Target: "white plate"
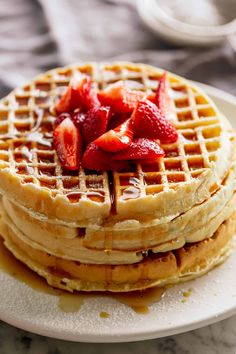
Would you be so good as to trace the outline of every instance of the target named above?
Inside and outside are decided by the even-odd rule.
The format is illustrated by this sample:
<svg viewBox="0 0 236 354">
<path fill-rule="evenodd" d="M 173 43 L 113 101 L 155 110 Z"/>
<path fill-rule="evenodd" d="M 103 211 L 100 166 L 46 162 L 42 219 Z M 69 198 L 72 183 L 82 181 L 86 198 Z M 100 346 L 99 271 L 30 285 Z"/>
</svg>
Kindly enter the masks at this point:
<svg viewBox="0 0 236 354">
<path fill-rule="evenodd" d="M 0 316 L 1 320 L 20 328 L 43 335 L 68 340 L 87 342 L 117 342 L 134 341 L 162 337 L 187 331 L 208 325 L 236 314 L 236 284 L 235 280 L 236 258 L 235 252 L 224 264 L 201 278 L 187 283 L 178 285 L 168 290 L 161 301 L 151 306 L 150 313 L 143 315 L 135 313 L 132 309 L 111 298 L 104 297 L 92 298 L 87 299 L 78 313 L 66 313 L 59 310 L 57 297 L 36 291 L 0 270 Z M 236 98 L 224 92 L 208 86 L 201 85 L 212 98 L 236 128 Z M 183 292 L 190 288 L 194 289 L 191 295 L 183 304 Z M 104 310 L 110 314 L 110 318 L 102 318 L 98 315 Z"/>
</svg>

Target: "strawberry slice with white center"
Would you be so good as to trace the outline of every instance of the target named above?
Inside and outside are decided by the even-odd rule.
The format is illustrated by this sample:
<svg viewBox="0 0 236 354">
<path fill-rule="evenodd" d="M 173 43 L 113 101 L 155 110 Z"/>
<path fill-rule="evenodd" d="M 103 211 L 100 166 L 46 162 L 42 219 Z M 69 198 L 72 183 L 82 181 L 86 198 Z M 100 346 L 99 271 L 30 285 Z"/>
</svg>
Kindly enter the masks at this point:
<svg viewBox="0 0 236 354">
<path fill-rule="evenodd" d="M 108 120 L 110 115 L 110 107 L 106 107 L 100 106 L 102 107 L 94 107 L 89 110 L 85 115 L 85 118 L 81 125 L 81 129 L 83 140 L 86 145 L 99 137 L 106 132 L 108 124 Z"/>
<path fill-rule="evenodd" d="M 57 116 L 54 123 L 54 127 L 56 127 L 63 121 L 67 118 L 70 118 L 71 120 L 71 114 L 67 113 L 61 113 L 61 114 Z"/>
<path fill-rule="evenodd" d="M 94 141 L 95 144 L 102 149 L 109 152 L 116 152 L 125 149 L 131 143 L 133 136 L 133 120 L 129 119 L 116 128 L 110 130 L 104 134 Z"/>
<path fill-rule="evenodd" d="M 74 113 L 74 112 L 70 113 L 62 113 L 56 117 L 54 124 L 55 128 L 57 126 L 63 121 L 67 118 L 70 118 L 75 125 L 75 126 L 81 130 L 82 126 L 83 123 L 86 117 L 86 113 L 78 112 Z"/>
<path fill-rule="evenodd" d="M 99 92 L 98 93 L 98 98 L 102 105 L 107 106 L 111 106 L 113 112 L 116 113 L 127 113 L 132 112 L 136 104 L 139 99 L 143 99 L 146 95 L 145 93 L 141 91 L 131 90 L 130 89 L 125 87 L 123 81 L 119 81 L 117 82 L 108 86 L 103 90 Z"/>
<path fill-rule="evenodd" d="M 115 171 L 123 171 L 128 170 L 129 164 L 125 161 L 114 161 L 111 154 L 99 148 L 96 144 L 92 142 L 87 147 L 84 153 L 82 160 L 82 166 L 87 169 L 91 170 L 100 171 L 106 171 L 110 170 Z"/>
<path fill-rule="evenodd" d="M 134 136 L 138 137 L 152 139 L 159 139 L 163 143 L 173 143 L 177 141 L 178 135 L 177 131 L 171 122 L 167 120 L 165 116 L 162 112 L 155 104 L 148 100 L 138 102 L 136 107 L 132 114 L 131 118 L 133 121 Z"/>
<path fill-rule="evenodd" d="M 142 138 L 135 138 L 128 148 L 122 151 L 118 152 L 113 155 L 114 160 L 151 160 L 157 159 L 163 157 L 165 154 L 163 150 L 156 141 L 148 139 Z"/>
<path fill-rule="evenodd" d="M 100 105 L 96 93 L 92 91 L 92 79 L 88 76 L 84 75 L 80 75 L 72 79 L 64 94 L 62 96 L 56 106 L 56 111 L 58 114 L 66 112 L 71 112 L 78 108 L 82 111 L 87 111 L 91 107 L 96 105 Z"/>
<path fill-rule="evenodd" d="M 170 104 L 169 91 L 170 87 L 166 72 L 164 72 L 159 82 L 157 89 L 155 100 L 155 102 L 157 106 L 167 118 L 171 115 L 171 108 Z"/>
<path fill-rule="evenodd" d="M 69 170 L 77 170 L 79 167 L 79 161 L 81 156 L 82 146 L 82 142 L 79 130 L 76 127 L 70 118 L 65 118 L 61 123 L 57 125 L 53 133 L 53 143 L 62 167 Z"/>
</svg>

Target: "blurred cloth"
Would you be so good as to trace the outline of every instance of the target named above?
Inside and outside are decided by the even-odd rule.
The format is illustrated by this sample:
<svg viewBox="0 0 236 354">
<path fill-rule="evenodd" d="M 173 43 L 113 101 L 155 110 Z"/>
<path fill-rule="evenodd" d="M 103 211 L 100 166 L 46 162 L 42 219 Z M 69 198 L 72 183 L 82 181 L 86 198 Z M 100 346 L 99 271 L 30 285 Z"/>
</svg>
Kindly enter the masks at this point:
<svg viewBox="0 0 236 354">
<path fill-rule="evenodd" d="M 236 95 L 236 55 L 229 44 L 225 43 L 223 46 L 209 49 L 193 49 L 181 47 L 177 48 L 167 44 L 153 34 L 143 25 L 137 13 L 134 0 L 24 0 L 0 0 L 0 95 L 6 94 L 11 88 L 22 84 L 39 72 L 59 65 L 92 60 L 129 60 L 147 63 L 162 67 L 166 69 L 195 80 L 207 83 L 230 92 Z"/>
</svg>

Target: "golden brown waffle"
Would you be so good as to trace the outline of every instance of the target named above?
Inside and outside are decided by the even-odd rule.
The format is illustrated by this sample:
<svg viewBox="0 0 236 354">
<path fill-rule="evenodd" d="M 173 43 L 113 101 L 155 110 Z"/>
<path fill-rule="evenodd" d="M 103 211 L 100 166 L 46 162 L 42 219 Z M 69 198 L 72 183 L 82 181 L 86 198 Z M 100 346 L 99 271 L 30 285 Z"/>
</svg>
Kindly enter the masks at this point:
<svg viewBox="0 0 236 354">
<path fill-rule="evenodd" d="M 235 231 L 236 223 L 235 212 L 229 219 L 222 224 L 211 238 L 197 243 L 187 245 L 173 252 L 160 253 L 147 256 L 143 261 L 133 265 L 105 265 L 85 264 L 55 257 L 44 252 L 33 248 L 20 240 L 11 228 L 3 222 L 0 223 L 1 233 L 4 239 L 4 243 L 14 256 L 20 260 L 33 270 L 46 279 L 50 285 L 70 291 L 78 290 L 89 291 L 128 291 L 145 289 L 149 287 L 176 283 L 196 278 L 205 273 L 217 265 L 224 261 L 231 251 L 232 246 L 230 242 Z"/>
<path fill-rule="evenodd" d="M 52 146 L 53 107 L 73 76 L 80 72 L 86 73 L 92 77 L 95 88 L 103 88 L 111 83 L 121 79 L 131 88 L 150 92 L 156 88 L 163 71 L 146 65 L 126 63 L 103 64 L 99 65 L 92 63 L 56 69 L 39 76 L 21 89 L 17 89 L 1 101 L 0 114 L 0 189 L 10 199 L 31 210 L 35 217 L 49 219 L 53 222 L 85 226 L 93 224 L 101 224 L 111 216 L 116 220 L 133 218 L 141 220 L 146 217 L 156 218 L 173 217 L 210 197 L 212 191 L 222 180 L 231 163 L 233 147 L 231 129 L 210 99 L 200 90 L 185 80 L 170 73 L 168 75 L 171 88 L 170 94 L 173 111 L 173 119 L 180 134 L 178 143 L 162 146 L 166 154 L 165 158 L 150 164 L 133 164 L 129 173 L 93 173 L 80 168 L 79 172 L 70 172 L 62 170 L 57 156 Z"/>
<path fill-rule="evenodd" d="M 165 252 L 183 247 L 187 243 L 195 243 L 211 237 L 218 228 L 232 213 L 236 206 L 236 193 L 233 192 L 234 180 L 234 175 L 232 172 L 225 182 L 217 192 L 207 201 L 194 207 L 182 215 L 167 223 L 163 224 L 145 223 L 142 228 L 137 228 L 135 224 L 131 224 L 129 228 L 125 230 L 109 229 L 109 231 L 101 227 L 97 230 L 85 230 L 85 234 L 81 235 L 76 228 L 70 228 L 60 225 L 56 225 L 35 219 L 19 207 L 10 202 L 4 196 L 2 199 L 2 219 L 13 231 L 19 239 L 23 242 L 36 249 L 43 251 L 60 258 L 67 259 L 89 264 L 132 264 L 137 263 L 143 260 L 149 252 L 156 253 Z"/>
<path fill-rule="evenodd" d="M 5 201 L 3 205 L 9 208 L 3 208 L 2 220 L 14 233 L 22 242 L 27 244 L 34 249 L 43 251 L 50 255 L 60 258 L 80 262 L 86 264 L 106 264 L 119 265 L 136 264 L 142 261 L 149 253 L 162 253 L 181 248 L 187 243 L 194 243 L 202 241 L 211 237 L 218 228 L 232 213 L 236 207 L 236 194 L 223 206 L 220 211 L 213 217 L 209 217 L 208 223 L 191 228 L 187 227 L 181 230 L 176 229 L 176 234 L 172 234 L 173 238 L 167 236 L 167 240 L 162 242 L 157 239 L 158 233 L 150 228 L 148 231 L 150 240 L 155 235 L 157 244 L 154 246 L 144 247 L 138 250 L 128 249 L 122 249 L 104 250 L 86 247 L 82 237 L 76 237 L 72 239 L 60 238 L 56 232 L 53 235 L 47 232 L 47 227 L 44 223 L 40 225 L 36 222 L 25 215 L 22 215 L 22 221 L 20 218 L 19 210 L 13 209 Z M 122 244 L 123 239 L 119 241 Z M 8 212 L 11 211 L 10 217 Z"/>
</svg>

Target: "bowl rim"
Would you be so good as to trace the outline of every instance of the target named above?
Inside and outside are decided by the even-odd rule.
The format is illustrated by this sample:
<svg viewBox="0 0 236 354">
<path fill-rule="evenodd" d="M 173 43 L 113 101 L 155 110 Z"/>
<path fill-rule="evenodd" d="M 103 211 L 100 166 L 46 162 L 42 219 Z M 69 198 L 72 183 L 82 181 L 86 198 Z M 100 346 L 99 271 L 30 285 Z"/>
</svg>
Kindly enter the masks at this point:
<svg viewBox="0 0 236 354">
<path fill-rule="evenodd" d="M 201 26 L 189 24 L 176 19 L 167 14 L 156 0 L 140 0 L 146 8 L 148 10 L 149 10 L 156 19 L 175 31 L 177 31 L 186 35 L 192 35 L 200 37 L 217 37 L 228 36 L 236 32 L 236 18 L 233 20 L 226 23 L 222 25 L 214 26 Z"/>
</svg>

